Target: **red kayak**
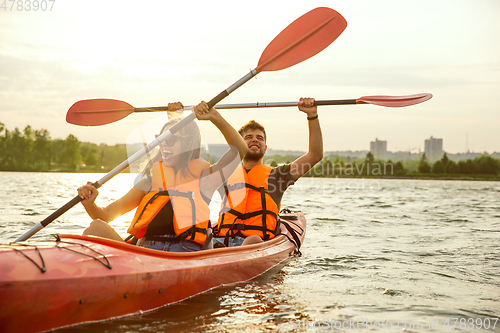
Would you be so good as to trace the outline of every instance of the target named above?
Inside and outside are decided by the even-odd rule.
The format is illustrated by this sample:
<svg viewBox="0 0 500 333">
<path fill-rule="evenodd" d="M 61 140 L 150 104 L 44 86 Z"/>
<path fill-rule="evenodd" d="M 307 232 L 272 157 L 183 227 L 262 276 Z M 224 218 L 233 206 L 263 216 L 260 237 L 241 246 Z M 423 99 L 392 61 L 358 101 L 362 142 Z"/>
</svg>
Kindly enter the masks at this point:
<svg viewBox="0 0 500 333">
<path fill-rule="evenodd" d="M 222 285 L 247 281 L 267 271 L 299 251 L 306 230 L 306 220 L 301 212 L 282 215 L 282 234 L 266 242 L 246 246 L 214 249 L 190 253 L 173 253 L 154 250 L 102 238 L 72 235 L 59 235 L 55 241 L 33 241 L 0 246 L 0 332 L 38 332 L 86 322 L 94 322 L 152 310 L 193 296 Z"/>
</svg>

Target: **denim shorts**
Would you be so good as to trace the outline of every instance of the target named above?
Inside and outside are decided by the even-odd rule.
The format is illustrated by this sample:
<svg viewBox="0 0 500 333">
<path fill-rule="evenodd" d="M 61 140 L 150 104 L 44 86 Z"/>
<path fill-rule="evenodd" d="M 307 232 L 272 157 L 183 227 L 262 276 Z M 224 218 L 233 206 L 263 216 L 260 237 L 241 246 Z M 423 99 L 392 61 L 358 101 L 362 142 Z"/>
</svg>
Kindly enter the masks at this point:
<svg viewBox="0 0 500 333">
<path fill-rule="evenodd" d="M 237 246 L 241 246 L 243 242 L 245 239 L 244 237 L 236 236 L 232 237 L 229 237 L 228 242 L 229 247 Z M 214 237 L 213 240 L 214 248 L 215 248 L 217 243 L 222 243 L 224 246 L 225 238 L 226 237 Z"/>
<path fill-rule="evenodd" d="M 146 248 L 164 251 L 173 252 L 193 252 L 201 250 L 202 246 L 194 242 L 186 240 L 164 241 L 146 240 L 140 245 Z"/>
</svg>

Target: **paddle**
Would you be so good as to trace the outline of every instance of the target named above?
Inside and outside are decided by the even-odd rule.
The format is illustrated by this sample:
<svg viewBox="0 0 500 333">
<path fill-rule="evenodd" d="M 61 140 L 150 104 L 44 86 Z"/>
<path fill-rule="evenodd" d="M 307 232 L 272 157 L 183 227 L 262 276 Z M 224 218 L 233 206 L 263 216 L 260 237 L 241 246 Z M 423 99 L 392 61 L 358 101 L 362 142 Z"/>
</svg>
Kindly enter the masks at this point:
<svg viewBox="0 0 500 333">
<path fill-rule="evenodd" d="M 303 15 L 293 22 L 271 41 L 262 54 L 258 62 L 258 66 L 208 102 L 209 108 L 211 108 L 261 71 L 275 71 L 290 67 L 311 57 L 323 50 L 339 36 L 347 26 L 345 19 L 337 12 L 332 9 L 324 7 L 319 7 Z M 124 170 L 169 137 L 177 132 L 186 124 L 196 118 L 195 114 L 191 113 L 152 142 L 123 162 L 101 179 L 93 184 L 97 188 Z M 17 242 L 26 240 L 53 221 L 82 200 L 78 195 L 15 241 Z"/>
<path fill-rule="evenodd" d="M 90 99 L 76 102 L 68 111 L 67 116 L 67 122 L 77 125 L 88 126 L 97 126 L 112 123 L 122 119 L 132 113 L 153 112 L 168 112 L 168 106 L 136 108 L 129 104 L 123 101 L 111 99 Z M 421 103 L 430 99 L 433 95 L 426 93 L 404 96 L 364 96 L 357 99 L 337 100 L 317 100 L 314 105 L 337 105 L 360 104 L 370 104 L 388 107 L 402 107 L 409 106 Z M 298 102 L 270 102 L 262 103 L 258 102 L 256 103 L 224 104 L 218 104 L 214 106 L 218 109 L 266 108 L 271 107 L 287 107 L 296 106 Z M 192 110 L 194 106 L 185 106 L 183 110 Z"/>
<path fill-rule="evenodd" d="M 404 107 L 418 104 L 426 101 L 432 98 L 432 94 L 426 93 L 417 94 L 404 96 L 364 96 L 357 99 L 333 100 L 316 100 L 314 104 L 318 106 L 337 105 L 368 104 L 369 104 L 387 107 Z M 282 107 L 288 107 L 297 106 L 299 102 L 276 102 L 260 103 L 255 103 L 229 104 L 216 105 L 216 108 L 223 109 L 255 108 Z M 191 108 L 193 107 L 185 107 L 184 109 Z"/>
</svg>

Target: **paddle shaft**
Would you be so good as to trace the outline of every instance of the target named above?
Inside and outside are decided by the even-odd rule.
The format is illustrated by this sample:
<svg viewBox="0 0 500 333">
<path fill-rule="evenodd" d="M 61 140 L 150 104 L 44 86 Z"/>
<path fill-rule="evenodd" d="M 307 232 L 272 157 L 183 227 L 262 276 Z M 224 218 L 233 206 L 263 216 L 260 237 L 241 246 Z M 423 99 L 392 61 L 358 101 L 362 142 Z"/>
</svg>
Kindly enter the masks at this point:
<svg viewBox="0 0 500 333">
<path fill-rule="evenodd" d="M 422 93 L 420 94 L 401 96 L 364 96 L 357 99 L 329 100 L 315 100 L 314 106 L 339 105 L 370 104 L 388 107 L 397 107 L 408 106 L 418 104 L 432 98 L 432 94 L 426 93 Z M 214 105 L 218 109 L 231 109 L 254 108 L 283 107 L 290 107 L 297 106 L 299 102 L 269 102 L 263 103 L 258 102 L 254 103 L 222 104 Z M 133 108 L 133 112 L 153 112 L 168 111 L 168 106 L 160 106 L 158 107 L 147 107 Z M 84 111 L 90 113 L 115 112 L 120 112 L 123 110 L 117 109 L 115 110 L 106 110 Z M 183 110 L 193 110 L 193 106 L 185 106 Z"/>
<path fill-rule="evenodd" d="M 208 102 L 208 105 L 209 109 L 213 107 L 222 100 L 235 90 L 247 82 L 252 78 L 258 74 L 258 72 L 255 68 L 248 73 L 229 87 L 218 95 Z"/>
<path fill-rule="evenodd" d="M 247 103 L 225 104 L 219 104 L 215 105 L 215 109 L 234 109 L 257 108 L 262 108 L 285 107 L 293 107 L 298 105 L 298 102 L 257 102 L 255 103 Z M 343 100 L 319 100 L 315 101 L 314 105 L 318 106 L 333 105 L 343 105 L 364 104 L 368 104 L 365 102 L 358 101 L 355 99 L 347 99 Z M 157 107 L 144 107 L 134 108 L 134 113 L 153 112 L 162 112 L 169 111 L 167 106 L 161 106 Z M 186 106 L 182 109 L 187 110 L 193 110 L 194 106 Z M 111 110 L 107 112 L 113 112 Z"/>
<path fill-rule="evenodd" d="M 267 102 L 263 103 L 258 102 L 254 103 L 227 104 L 216 105 L 215 108 L 220 109 L 231 109 L 254 108 L 261 108 L 284 107 L 292 107 L 297 106 L 299 102 Z M 354 99 L 347 99 L 343 100 L 319 100 L 315 101 L 314 106 L 336 105 L 346 105 L 357 104 L 361 103 Z M 134 112 L 148 112 L 146 111 L 135 111 L 138 109 L 135 109 Z"/>
</svg>

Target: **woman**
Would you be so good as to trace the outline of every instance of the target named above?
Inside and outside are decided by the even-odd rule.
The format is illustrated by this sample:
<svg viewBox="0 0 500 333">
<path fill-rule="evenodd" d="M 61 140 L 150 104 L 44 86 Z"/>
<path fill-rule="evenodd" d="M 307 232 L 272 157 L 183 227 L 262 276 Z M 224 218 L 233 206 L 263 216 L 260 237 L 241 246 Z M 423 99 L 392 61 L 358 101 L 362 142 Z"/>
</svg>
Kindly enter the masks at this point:
<svg viewBox="0 0 500 333">
<path fill-rule="evenodd" d="M 82 200 L 82 204 L 93 221 L 83 234 L 103 237 L 120 241 L 124 241 L 108 223 L 116 218 L 137 207 L 136 214 L 127 232 L 139 239 L 137 244 L 149 248 L 175 252 L 188 252 L 200 250 L 206 246 L 210 240 L 207 233 L 210 225 L 208 204 L 215 190 L 221 185 L 223 177 L 229 177 L 249 150 L 239 133 L 218 113 L 215 108 L 208 109 L 207 103 L 203 101 L 193 109 L 198 120 L 209 120 L 221 131 L 231 149 L 212 166 L 200 157 L 201 139 L 199 129 L 195 122 L 190 123 L 160 144 L 159 152 L 148 162 L 143 172 L 144 178 L 125 195 L 106 207 L 99 207 L 94 203 L 99 191 L 90 183 L 77 189 Z M 182 109 L 182 104 L 178 102 L 167 105 L 170 111 Z M 161 134 L 179 121 L 173 120 L 163 126 Z"/>
</svg>

